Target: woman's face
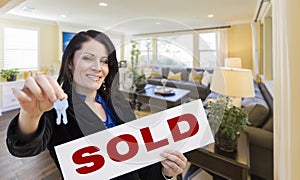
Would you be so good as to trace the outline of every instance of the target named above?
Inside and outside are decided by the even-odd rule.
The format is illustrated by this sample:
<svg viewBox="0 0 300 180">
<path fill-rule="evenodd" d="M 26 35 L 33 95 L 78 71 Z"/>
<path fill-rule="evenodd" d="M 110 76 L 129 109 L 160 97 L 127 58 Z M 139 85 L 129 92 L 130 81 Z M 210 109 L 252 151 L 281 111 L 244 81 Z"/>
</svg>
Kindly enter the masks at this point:
<svg viewBox="0 0 300 180">
<path fill-rule="evenodd" d="M 81 49 L 76 51 L 75 52 L 73 61 L 73 65 L 70 65 L 73 71 L 73 80 L 76 84 L 75 88 L 78 93 L 86 95 L 94 92 L 98 90 L 103 82 L 109 71 L 108 64 L 108 56 L 107 51 L 104 45 L 94 40 L 90 40 L 90 41 L 83 43 Z"/>
</svg>

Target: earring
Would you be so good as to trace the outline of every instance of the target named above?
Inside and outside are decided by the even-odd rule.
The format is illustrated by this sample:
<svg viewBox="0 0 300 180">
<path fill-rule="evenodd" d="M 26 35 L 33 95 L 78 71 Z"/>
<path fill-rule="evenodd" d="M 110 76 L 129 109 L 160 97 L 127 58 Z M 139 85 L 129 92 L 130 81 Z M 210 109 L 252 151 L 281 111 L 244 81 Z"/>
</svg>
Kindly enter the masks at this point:
<svg viewBox="0 0 300 180">
<path fill-rule="evenodd" d="M 104 90 L 105 91 L 106 91 L 106 87 L 105 82 L 104 80 L 102 84 L 104 85 L 102 85 Z"/>
</svg>

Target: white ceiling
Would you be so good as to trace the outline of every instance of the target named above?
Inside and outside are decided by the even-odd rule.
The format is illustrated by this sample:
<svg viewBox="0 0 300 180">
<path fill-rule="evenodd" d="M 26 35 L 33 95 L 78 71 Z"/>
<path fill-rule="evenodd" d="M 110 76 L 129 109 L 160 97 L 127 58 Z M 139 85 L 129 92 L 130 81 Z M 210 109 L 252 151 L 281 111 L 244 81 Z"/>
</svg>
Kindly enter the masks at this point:
<svg viewBox="0 0 300 180">
<path fill-rule="evenodd" d="M 146 0 L 59 0 L 9 0 L 16 3 L 13 8 L 7 8 L 6 12 L 1 12 L 5 7 L 0 8 L 0 15 L 3 17 L 12 17 L 22 18 L 18 16 L 35 18 L 46 21 L 45 20 L 61 24 L 65 23 L 72 24 L 78 24 L 90 27 L 94 27 L 105 30 L 110 30 L 132 34 L 136 34 L 156 32 L 160 32 L 180 30 L 195 29 L 228 25 L 247 22 L 253 22 L 255 18 L 260 0 Z M 102 7 L 97 4 L 103 1 L 109 5 L 106 7 Z M 32 8 L 36 10 L 32 12 L 25 11 L 24 7 Z M 208 18 L 208 14 L 214 14 L 214 18 Z M 60 17 L 63 14 L 67 16 L 64 18 Z"/>
</svg>

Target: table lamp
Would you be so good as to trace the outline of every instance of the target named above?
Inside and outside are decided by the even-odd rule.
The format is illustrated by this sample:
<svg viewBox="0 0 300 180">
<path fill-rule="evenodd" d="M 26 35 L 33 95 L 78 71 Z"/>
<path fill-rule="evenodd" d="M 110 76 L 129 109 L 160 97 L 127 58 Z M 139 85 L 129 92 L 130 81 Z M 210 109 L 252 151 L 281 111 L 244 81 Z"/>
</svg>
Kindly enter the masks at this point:
<svg viewBox="0 0 300 180">
<path fill-rule="evenodd" d="M 215 69 L 213 75 L 211 85 L 210 87 L 211 91 L 218 93 L 218 94 L 232 98 L 232 105 L 239 107 L 241 107 L 241 98 L 244 97 L 254 97 L 255 95 L 253 82 L 253 78 L 251 70 L 247 69 L 241 69 L 222 67 L 220 67 Z"/>
<path fill-rule="evenodd" d="M 241 59 L 242 58 L 225 58 L 225 65 L 224 65 L 225 67 L 236 68 L 242 68 Z"/>
</svg>

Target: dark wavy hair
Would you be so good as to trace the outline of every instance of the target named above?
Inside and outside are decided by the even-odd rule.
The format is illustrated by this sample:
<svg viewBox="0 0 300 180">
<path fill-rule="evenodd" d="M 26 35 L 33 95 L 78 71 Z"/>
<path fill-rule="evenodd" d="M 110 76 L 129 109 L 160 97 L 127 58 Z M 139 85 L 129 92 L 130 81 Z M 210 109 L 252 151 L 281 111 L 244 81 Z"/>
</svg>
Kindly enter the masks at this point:
<svg viewBox="0 0 300 180">
<path fill-rule="evenodd" d="M 111 88 L 114 78 L 118 78 L 117 73 L 118 75 L 118 65 L 115 48 L 112 42 L 108 36 L 101 32 L 93 30 L 86 31 L 82 31 L 74 35 L 74 36 L 69 43 L 64 52 L 62 58 L 62 62 L 57 82 L 64 85 L 62 87 L 66 93 L 70 95 L 72 91 L 73 78 L 73 74 L 71 69 L 69 68 L 69 64 L 73 64 L 73 60 L 75 51 L 82 49 L 82 44 L 91 40 L 95 40 L 104 45 L 106 48 L 108 55 L 108 62 L 109 72 L 105 79 L 105 83 L 102 83 L 101 87 L 97 90 L 103 98 L 108 98 L 109 93 L 111 92 Z M 116 83 L 119 81 L 115 79 Z"/>
</svg>

